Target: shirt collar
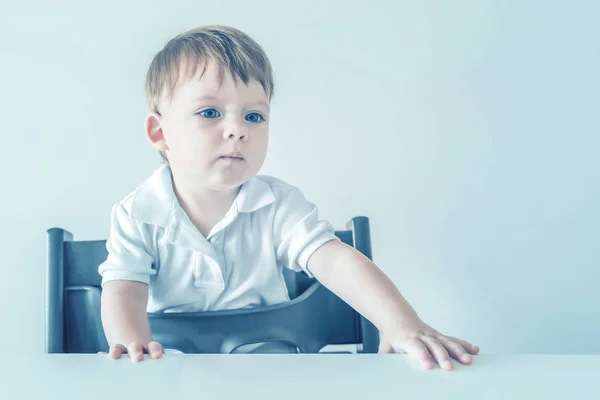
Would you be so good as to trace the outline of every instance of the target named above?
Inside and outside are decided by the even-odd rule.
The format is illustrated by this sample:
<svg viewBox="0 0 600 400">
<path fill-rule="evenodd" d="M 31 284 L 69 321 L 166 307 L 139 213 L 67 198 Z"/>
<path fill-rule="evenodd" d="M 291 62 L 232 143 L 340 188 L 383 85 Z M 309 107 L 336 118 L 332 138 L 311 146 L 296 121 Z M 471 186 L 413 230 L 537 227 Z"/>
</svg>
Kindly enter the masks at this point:
<svg viewBox="0 0 600 400">
<path fill-rule="evenodd" d="M 250 213 L 262 208 L 274 202 L 275 200 L 275 196 L 269 184 L 258 177 L 253 177 L 243 184 L 234 202 L 234 206 L 238 213 Z"/>
<path fill-rule="evenodd" d="M 179 204 L 174 193 L 171 170 L 167 164 L 163 164 L 144 182 L 138 187 L 134 194 L 131 209 L 131 218 L 144 223 L 163 227 L 168 229 L 178 217 Z M 251 213 L 274 202 L 275 196 L 269 184 L 258 177 L 253 177 L 243 184 L 229 212 L 236 213 Z"/>
</svg>

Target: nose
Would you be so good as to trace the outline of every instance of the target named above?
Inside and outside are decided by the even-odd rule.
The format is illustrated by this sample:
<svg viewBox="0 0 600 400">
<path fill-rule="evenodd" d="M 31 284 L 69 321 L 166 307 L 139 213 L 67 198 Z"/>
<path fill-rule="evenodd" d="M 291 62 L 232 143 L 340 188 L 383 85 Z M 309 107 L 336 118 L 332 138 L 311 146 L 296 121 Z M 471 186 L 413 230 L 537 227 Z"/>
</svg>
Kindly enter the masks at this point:
<svg viewBox="0 0 600 400">
<path fill-rule="evenodd" d="M 247 129 L 244 123 L 240 121 L 232 121 L 226 125 L 223 133 L 224 135 L 224 139 L 229 140 L 235 140 L 246 141 L 248 136 Z"/>
</svg>

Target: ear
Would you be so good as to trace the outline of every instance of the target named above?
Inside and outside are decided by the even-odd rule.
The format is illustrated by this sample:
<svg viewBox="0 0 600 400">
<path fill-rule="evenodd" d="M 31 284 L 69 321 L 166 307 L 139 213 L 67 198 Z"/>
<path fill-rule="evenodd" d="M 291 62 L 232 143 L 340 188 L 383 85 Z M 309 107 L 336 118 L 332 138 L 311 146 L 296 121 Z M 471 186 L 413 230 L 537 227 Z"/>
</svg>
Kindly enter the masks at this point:
<svg viewBox="0 0 600 400">
<path fill-rule="evenodd" d="M 145 117 L 144 127 L 145 133 L 147 138 L 152 145 L 158 150 L 163 152 L 168 150 L 162 127 L 162 118 L 159 114 L 155 113 L 150 113 Z"/>
</svg>

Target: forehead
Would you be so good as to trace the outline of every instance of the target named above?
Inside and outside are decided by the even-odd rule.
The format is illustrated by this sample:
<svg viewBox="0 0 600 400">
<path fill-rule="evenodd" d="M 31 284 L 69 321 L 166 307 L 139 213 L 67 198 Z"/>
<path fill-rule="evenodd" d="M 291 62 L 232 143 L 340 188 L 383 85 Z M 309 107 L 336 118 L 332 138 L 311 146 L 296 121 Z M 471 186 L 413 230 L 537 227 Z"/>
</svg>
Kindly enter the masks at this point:
<svg viewBox="0 0 600 400">
<path fill-rule="evenodd" d="M 245 101 L 267 102 L 268 96 L 261 84 L 256 79 L 250 79 L 247 85 L 240 79 L 236 77 L 228 70 L 209 59 L 203 60 L 187 60 L 181 63 L 178 73 L 179 78 L 175 89 L 172 96 L 172 101 L 188 101 L 201 96 L 220 98 L 230 98 L 234 99 L 238 98 Z"/>
</svg>

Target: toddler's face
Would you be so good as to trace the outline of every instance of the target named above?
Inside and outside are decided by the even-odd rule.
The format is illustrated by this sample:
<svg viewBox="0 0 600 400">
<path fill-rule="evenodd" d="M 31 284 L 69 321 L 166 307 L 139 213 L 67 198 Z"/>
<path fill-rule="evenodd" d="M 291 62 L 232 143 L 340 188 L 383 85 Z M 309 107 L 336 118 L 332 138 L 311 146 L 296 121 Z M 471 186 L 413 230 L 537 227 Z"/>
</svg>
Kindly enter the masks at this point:
<svg viewBox="0 0 600 400">
<path fill-rule="evenodd" d="M 218 76 L 218 68 L 213 62 L 208 62 L 202 78 L 181 83 L 174 92 L 171 103 L 164 100 L 160 110 L 161 115 L 157 117 L 159 128 L 155 128 L 155 133 L 162 130 L 162 134 L 152 135 L 152 126 L 146 122 L 147 135 L 153 143 L 162 136 L 167 148 L 166 154 L 173 173 L 189 187 L 200 187 L 215 190 L 229 190 L 237 187 L 258 173 L 265 160 L 268 143 L 269 126 L 268 121 L 270 108 L 268 97 L 261 85 L 252 79 L 247 86 L 241 80 L 236 81 L 230 73 L 226 72 L 221 86 Z"/>
</svg>

